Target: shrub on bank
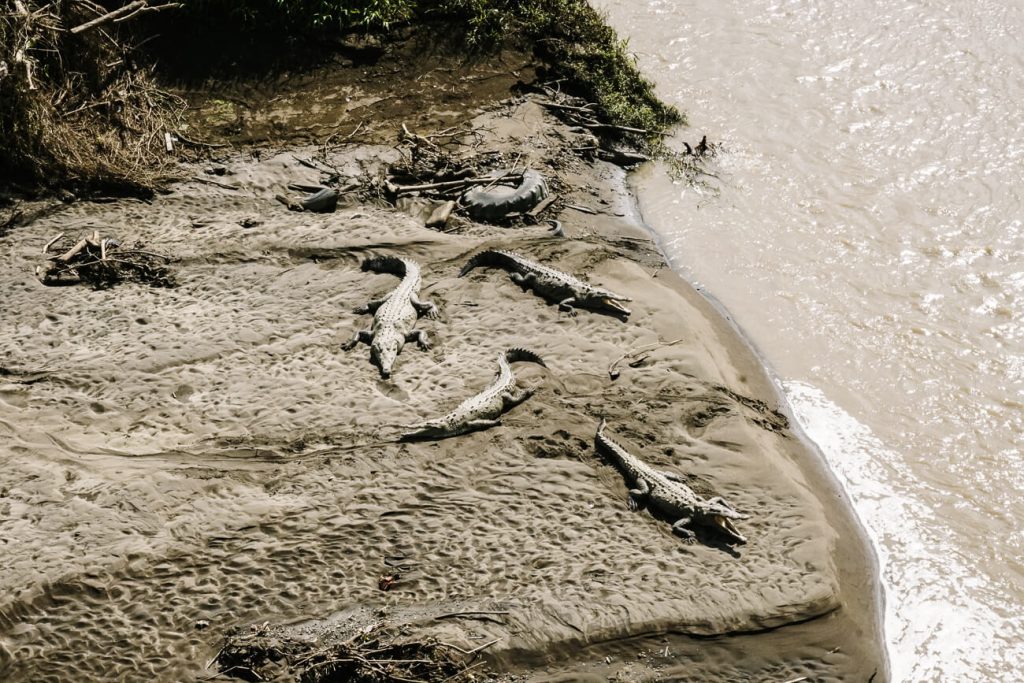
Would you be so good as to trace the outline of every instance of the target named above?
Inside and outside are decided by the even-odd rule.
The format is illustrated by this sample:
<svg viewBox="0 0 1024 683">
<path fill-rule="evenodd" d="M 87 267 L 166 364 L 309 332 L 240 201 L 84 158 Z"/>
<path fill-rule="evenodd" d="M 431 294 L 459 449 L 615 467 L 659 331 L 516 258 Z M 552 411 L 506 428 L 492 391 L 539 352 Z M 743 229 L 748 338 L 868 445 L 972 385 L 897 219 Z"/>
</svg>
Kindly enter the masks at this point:
<svg viewBox="0 0 1024 683">
<path fill-rule="evenodd" d="M 485 50 L 510 39 L 529 45 L 564 87 L 598 104 L 605 119 L 612 124 L 655 130 L 682 120 L 678 112 L 656 98 L 651 84 L 639 74 L 627 47 L 586 0 L 181 0 L 182 7 L 138 13 L 140 2 L 75 0 L 53 3 L 36 0 L 13 0 L 0 22 L 0 180 L 32 186 L 48 185 L 96 190 L 153 190 L 165 177 L 162 133 L 174 129 L 184 103 L 156 87 L 147 64 L 175 53 L 189 55 L 193 76 L 208 76 L 217 65 L 255 62 L 266 54 L 280 60 L 323 49 L 335 37 L 355 30 L 386 35 L 397 27 L 425 21 L 438 21 L 464 35 L 467 50 Z M 78 32 L 70 31 L 110 11 L 124 11 L 118 18 Z"/>
</svg>

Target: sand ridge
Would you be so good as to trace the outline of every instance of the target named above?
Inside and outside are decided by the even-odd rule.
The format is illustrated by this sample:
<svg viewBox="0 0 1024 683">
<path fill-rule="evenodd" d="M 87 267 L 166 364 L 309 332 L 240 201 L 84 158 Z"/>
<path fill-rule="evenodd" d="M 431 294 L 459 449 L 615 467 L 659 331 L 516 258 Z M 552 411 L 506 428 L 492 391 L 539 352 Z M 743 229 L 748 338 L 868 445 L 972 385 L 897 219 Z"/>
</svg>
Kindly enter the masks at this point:
<svg viewBox="0 0 1024 683">
<path fill-rule="evenodd" d="M 31 383 L 0 380 L 0 433 L 6 441 L 0 523 L 4 561 L 0 610 L 0 675 L 11 680 L 59 680 L 73 669 L 86 679 L 129 675 L 169 681 L 195 675 L 230 628 L 252 622 L 302 620 L 350 608 L 421 610 L 421 619 L 453 608 L 507 610 L 503 618 L 445 630 L 503 639 L 490 653 L 497 657 L 660 632 L 712 635 L 774 627 L 834 611 L 841 603 L 833 554 L 835 536 L 798 463 L 803 449 L 770 406 L 743 398 L 749 389 L 718 328 L 651 267 L 660 257 L 621 217 L 563 214 L 572 239 L 549 238 L 545 225 L 512 231 L 475 224 L 452 235 L 427 229 L 413 216 L 380 206 L 349 206 L 327 215 L 289 213 L 272 198 L 286 183 L 316 180 L 288 154 L 232 164 L 234 191 L 187 182 L 152 203 L 78 204 L 5 237 L 0 354 L 4 368 L 42 376 Z M 622 444 L 653 465 L 685 475 L 701 493 L 720 495 L 751 518 L 739 523 L 750 544 L 730 548 L 702 535 L 698 545 L 684 546 L 664 521 L 626 508 L 626 482 L 594 453 L 593 434 L 602 415 Z M 41 247 L 53 233 L 90 227 L 177 255 L 178 288 L 160 291 L 133 285 L 106 291 L 43 288 L 30 277 Z M 390 381 L 381 380 L 364 344 L 345 352 L 339 346 L 368 320 L 351 309 L 394 288 L 396 277 L 359 271 L 364 257 L 391 253 L 416 260 L 423 267 L 421 297 L 440 306 L 439 320 L 419 320 L 435 346 L 425 353 L 408 343 Z M 444 412 L 490 383 L 499 351 L 519 345 L 539 353 L 549 368 L 516 364 L 520 384 L 538 392 L 504 416 L 500 427 L 438 442 L 395 443 L 401 427 Z M 514 284 L 501 269 L 479 269 L 460 279 L 458 269 L 475 251 L 500 245 L 633 298 L 628 322 L 582 309 L 575 318 Z M 612 382 L 607 367 L 628 350 L 682 338 Z M 386 594 L 376 584 L 390 555 L 414 568 Z M 243 229 L 239 221 L 257 215 L 261 224 Z"/>
</svg>

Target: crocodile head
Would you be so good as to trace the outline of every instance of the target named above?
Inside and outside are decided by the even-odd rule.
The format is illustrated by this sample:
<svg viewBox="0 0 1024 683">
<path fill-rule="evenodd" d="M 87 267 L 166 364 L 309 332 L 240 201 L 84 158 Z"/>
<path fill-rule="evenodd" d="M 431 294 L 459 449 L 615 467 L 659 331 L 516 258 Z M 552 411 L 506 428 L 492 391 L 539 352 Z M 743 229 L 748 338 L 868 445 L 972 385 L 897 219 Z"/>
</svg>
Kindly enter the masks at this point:
<svg viewBox="0 0 1024 683">
<path fill-rule="evenodd" d="M 385 379 L 390 378 L 394 364 L 397 358 L 401 346 L 399 342 L 396 338 L 387 338 L 379 339 L 375 338 L 371 346 L 371 361 L 378 365 L 381 375 Z"/>
<path fill-rule="evenodd" d="M 631 315 L 631 310 L 621 305 L 618 301 L 632 301 L 628 298 L 622 298 L 604 297 L 600 300 L 601 305 L 618 313 L 624 316 Z"/>
<path fill-rule="evenodd" d="M 613 295 L 609 292 L 597 291 L 586 298 L 585 306 L 591 308 L 598 309 L 605 308 L 623 317 L 631 315 L 631 311 L 619 302 L 631 302 L 632 298 Z"/>
<path fill-rule="evenodd" d="M 728 538 L 733 542 L 745 544 L 747 540 L 734 525 L 734 520 L 748 519 L 749 515 L 743 514 L 734 510 L 725 503 L 713 500 L 703 503 L 699 515 L 706 526 L 713 528 Z"/>
</svg>

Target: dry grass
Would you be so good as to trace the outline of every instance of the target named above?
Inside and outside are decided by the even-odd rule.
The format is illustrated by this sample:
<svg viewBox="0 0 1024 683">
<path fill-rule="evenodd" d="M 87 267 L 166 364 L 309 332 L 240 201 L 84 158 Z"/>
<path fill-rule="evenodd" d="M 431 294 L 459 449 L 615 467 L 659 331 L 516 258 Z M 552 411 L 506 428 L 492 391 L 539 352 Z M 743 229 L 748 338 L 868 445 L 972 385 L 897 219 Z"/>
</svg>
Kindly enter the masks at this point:
<svg viewBox="0 0 1024 683">
<path fill-rule="evenodd" d="M 110 22 L 76 34 L 69 29 L 107 13 L 108 9 L 89 0 L 68 0 L 50 3 L 14 0 L 0 14 L 0 140 L 0 180 L 27 186 L 61 187 L 84 191 L 148 194 L 171 175 L 173 160 L 164 152 L 164 133 L 176 131 L 185 106 L 182 100 L 155 87 L 150 71 L 139 66 L 132 34 L 122 23 Z"/>
</svg>

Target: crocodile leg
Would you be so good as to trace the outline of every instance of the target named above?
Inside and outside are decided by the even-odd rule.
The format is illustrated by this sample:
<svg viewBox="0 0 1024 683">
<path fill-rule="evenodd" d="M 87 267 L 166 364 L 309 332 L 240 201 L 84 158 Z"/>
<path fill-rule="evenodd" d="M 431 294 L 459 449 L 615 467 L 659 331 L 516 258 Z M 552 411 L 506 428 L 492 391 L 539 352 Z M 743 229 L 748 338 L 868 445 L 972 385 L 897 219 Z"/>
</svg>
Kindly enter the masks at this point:
<svg viewBox="0 0 1024 683">
<path fill-rule="evenodd" d="M 686 527 L 692 522 L 692 517 L 683 517 L 675 522 L 672 527 L 673 532 L 680 536 L 684 543 L 691 544 L 696 542 L 696 535 L 692 530 Z"/>
<path fill-rule="evenodd" d="M 393 292 L 392 292 L 379 299 L 369 301 L 365 305 L 354 308 L 353 312 L 357 314 L 375 313 L 377 309 L 385 303 L 390 297 Z"/>
<path fill-rule="evenodd" d="M 466 423 L 466 427 L 470 430 L 482 430 L 501 425 L 501 420 L 495 419 L 491 420 L 487 419 L 474 419 L 476 420 L 471 420 Z"/>
<path fill-rule="evenodd" d="M 406 335 L 406 342 L 415 341 L 420 349 L 425 351 L 431 348 L 428 337 L 426 332 L 422 330 L 413 330 Z"/>
<path fill-rule="evenodd" d="M 661 471 L 661 474 L 667 479 L 671 481 L 682 483 L 687 483 L 685 479 L 679 475 L 673 472 Z"/>
<path fill-rule="evenodd" d="M 636 483 L 636 488 L 630 490 L 628 504 L 629 509 L 635 511 L 639 509 L 643 504 L 651 489 L 649 483 L 643 479 L 638 479 Z"/>
<path fill-rule="evenodd" d="M 357 343 L 362 342 L 368 344 L 372 343 L 373 337 L 372 331 L 368 330 L 364 330 L 356 333 L 353 338 L 343 344 L 341 348 L 347 351 L 355 347 Z"/>
<path fill-rule="evenodd" d="M 534 273 L 526 273 L 524 274 L 516 272 L 512 272 L 510 275 L 510 279 L 525 290 L 531 288 L 534 284 L 536 277 Z"/>
<path fill-rule="evenodd" d="M 575 297 L 569 297 L 562 301 L 558 304 L 559 310 L 566 312 L 571 316 L 576 316 L 577 314 L 572 304 L 576 303 Z"/>
<path fill-rule="evenodd" d="M 434 303 L 421 301 L 415 293 L 410 296 L 410 302 L 417 311 L 419 315 L 432 319 L 436 319 L 439 313 L 438 308 Z"/>
<path fill-rule="evenodd" d="M 719 504 L 728 509 L 733 510 L 735 509 L 721 497 L 717 496 L 705 501 L 710 505 Z"/>
<path fill-rule="evenodd" d="M 533 395 L 534 391 L 533 389 L 523 389 L 517 392 L 515 391 L 510 391 L 503 395 L 503 400 L 504 408 L 508 409 L 518 405 Z"/>
</svg>

